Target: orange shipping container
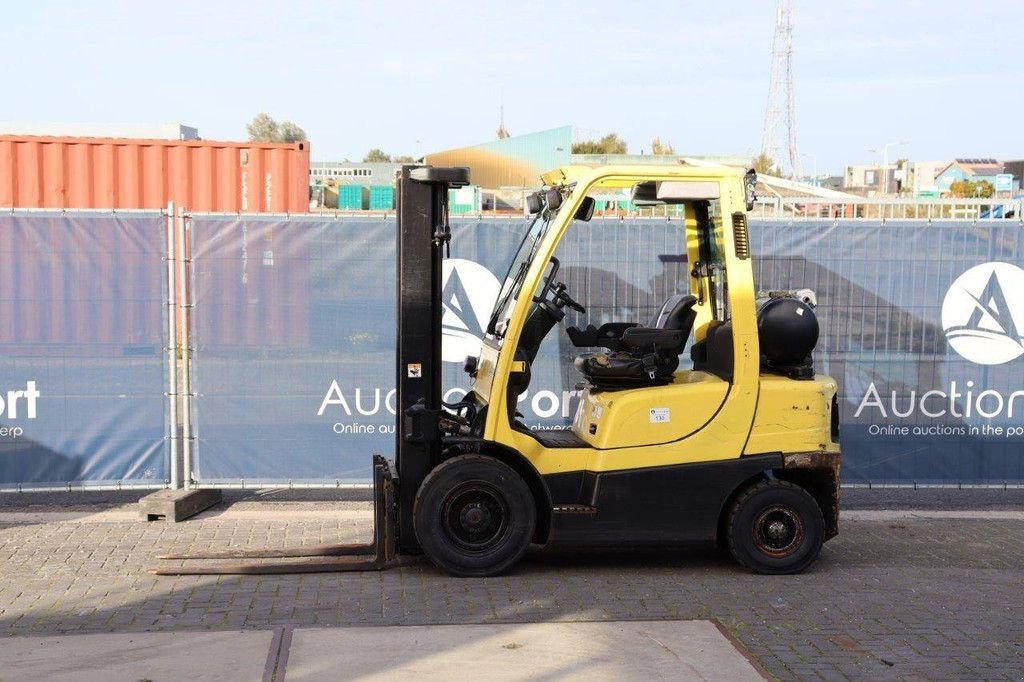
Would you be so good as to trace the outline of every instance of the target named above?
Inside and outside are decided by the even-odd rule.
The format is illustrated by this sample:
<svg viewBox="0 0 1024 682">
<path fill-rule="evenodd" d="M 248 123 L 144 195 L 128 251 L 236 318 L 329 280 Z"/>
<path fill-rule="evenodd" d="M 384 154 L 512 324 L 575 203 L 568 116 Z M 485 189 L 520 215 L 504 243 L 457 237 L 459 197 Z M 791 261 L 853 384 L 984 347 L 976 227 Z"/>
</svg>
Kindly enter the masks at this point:
<svg viewBox="0 0 1024 682">
<path fill-rule="evenodd" d="M 309 142 L 279 144 L 103 138 L 0 136 L 0 207 L 82 209 L 90 208 L 137 209 L 163 209 L 170 200 L 180 207 L 199 212 L 308 212 Z"/>
</svg>

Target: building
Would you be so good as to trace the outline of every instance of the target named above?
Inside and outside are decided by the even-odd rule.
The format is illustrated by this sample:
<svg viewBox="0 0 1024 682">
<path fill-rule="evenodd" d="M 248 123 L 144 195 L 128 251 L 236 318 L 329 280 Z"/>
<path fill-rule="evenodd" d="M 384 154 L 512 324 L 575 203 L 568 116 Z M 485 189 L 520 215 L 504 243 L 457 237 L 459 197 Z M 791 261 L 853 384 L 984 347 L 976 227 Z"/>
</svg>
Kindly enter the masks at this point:
<svg viewBox="0 0 1024 682">
<path fill-rule="evenodd" d="M 102 123 L 45 123 L 23 122 L 0 122 L 0 135 L 54 137 L 143 139 L 188 141 L 200 139 L 198 128 L 177 123 L 137 124 Z"/>
<path fill-rule="evenodd" d="M 819 185 L 820 187 L 834 191 L 842 191 L 844 186 L 843 181 L 843 176 L 837 175 L 832 176 L 824 176 L 820 178 Z"/>
<path fill-rule="evenodd" d="M 972 182 L 986 181 L 995 186 L 996 182 L 996 176 L 1005 173 L 1004 164 L 992 158 L 969 158 L 965 159 L 955 159 L 936 175 L 935 184 L 940 194 L 948 193 L 953 183 L 966 180 Z"/>
<path fill-rule="evenodd" d="M 936 185 L 936 176 L 951 163 L 947 160 L 933 161 L 914 161 L 902 160 L 884 167 L 878 163 L 846 165 L 843 180 L 843 191 L 868 196 L 896 194 L 918 198 L 939 197 L 939 191 Z"/>
<path fill-rule="evenodd" d="M 914 198 L 938 198 L 939 190 L 936 184 L 936 177 L 943 169 L 949 165 L 949 160 L 940 160 L 938 161 L 916 161 L 911 163 L 908 168 L 908 176 L 902 184 Z"/>
<path fill-rule="evenodd" d="M 847 165 L 844 171 L 842 191 L 868 196 L 872 196 L 877 193 L 884 193 L 884 181 L 896 168 L 896 164 L 890 164 L 884 168 L 881 164 L 871 163 L 873 164 L 861 164 Z"/>
<path fill-rule="evenodd" d="M 400 170 L 402 163 L 372 163 L 344 161 L 340 162 L 310 162 L 310 186 L 329 184 L 355 184 L 367 186 L 374 185 L 394 185 L 396 173 Z"/>
<path fill-rule="evenodd" d="M 1013 177 L 1012 183 L 1013 187 L 1013 192 L 1017 193 L 1020 192 L 1024 183 L 1024 160 L 1004 161 L 1004 169 L 1007 174 L 1011 174 Z"/>
<path fill-rule="evenodd" d="M 384 162 L 386 163 L 342 161 L 338 162 L 311 162 L 309 172 L 310 208 L 342 208 L 350 210 L 364 209 L 378 202 L 369 200 L 371 192 L 375 197 L 382 191 L 388 193 L 388 198 L 381 206 L 387 205 L 388 211 L 393 203 L 393 187 L 402 163 Z"/>
<path fill-rule="evenodd" d="M 498 139 L 476 145 L 427 154 L 424 163 L 435 166 L 458 166 L 469 167 L 471 184 L 489 189 L 510 188 L 529 188 L 541 186 L 541 173 L 571 163 L 572 131 L 571 125 L 528 134 Z"/>
</svg>

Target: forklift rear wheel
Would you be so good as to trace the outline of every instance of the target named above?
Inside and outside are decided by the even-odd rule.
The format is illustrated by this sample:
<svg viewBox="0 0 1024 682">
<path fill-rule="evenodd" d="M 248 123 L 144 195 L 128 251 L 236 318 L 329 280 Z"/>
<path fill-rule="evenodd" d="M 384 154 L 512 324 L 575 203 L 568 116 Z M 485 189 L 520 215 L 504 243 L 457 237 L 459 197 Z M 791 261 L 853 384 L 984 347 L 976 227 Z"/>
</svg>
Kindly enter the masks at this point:
<svg viewBox="0 0 1024 682">
<path fill-rule="evenodd" d="M 730 551 L 739 563 L 756 572 L 766 574 L 791 574 L 801 572 L 813 562 L 819 553 L 824 540 L 824 520 L 818 503 L 806 490 L 790 482 L 773 479 L 753 485 L 738 497 L 730 512 L 727 535 Z"/>
<path fill-rule="evenodd" d="M 413 506 L 414 526 L 417 539 L 425 554 L 435 565 L 453 575 L 468 577 L 493 576 L 508 570 L 522 557 L 531 542 L 536 521 L 536 508 L 529 488 L 523 479 L 509 466 L 491 457 L 473 454 L 460 456 L 444 461 L 428 474 L 418 490 Z"/>
</svg>

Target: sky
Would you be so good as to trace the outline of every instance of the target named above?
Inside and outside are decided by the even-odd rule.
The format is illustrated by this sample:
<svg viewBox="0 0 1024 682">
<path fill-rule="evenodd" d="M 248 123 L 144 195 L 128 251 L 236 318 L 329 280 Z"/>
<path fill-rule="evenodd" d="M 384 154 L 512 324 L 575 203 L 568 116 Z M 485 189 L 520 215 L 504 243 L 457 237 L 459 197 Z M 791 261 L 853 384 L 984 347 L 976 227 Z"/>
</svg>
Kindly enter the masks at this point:
<svg viewBox="0 0 1024 682">
<path fill-rule="evenodd" d="M 607 2 L 509 1 L 445 2 L 441 0 L 308 3 L 216 0 L 166 2 L 93 0 L 0 0 L 0 121 L 182 123 L 198 127 L 204 139 L 245 140 L 245 125 L 258 111 L 297 122 L 309 135 L 313 160 L 360 159 L 370 147 L 413 156 L 493 139 L 503 101 L 505 126 L 513 135 L 571 124 L 586 137 L 613 131 L 628 140 L 630 152 L 649 151 L 652 137 L 670 142 L 680 154 L 755 154 L 760 148 L 769 80 L 775 2 L 768 0 Z M 963 157 L 1024 158 L 1024 73 L 1017 41 L 1024 22 L 1024 4 L 1016 2 L 794 0 L 794 78 L 798 144 L 805 172 L 840 173 L 845 164 L 879 161 L 881 146 L 893 141 L 889 158 L 940 159 Z"/>
</svg>

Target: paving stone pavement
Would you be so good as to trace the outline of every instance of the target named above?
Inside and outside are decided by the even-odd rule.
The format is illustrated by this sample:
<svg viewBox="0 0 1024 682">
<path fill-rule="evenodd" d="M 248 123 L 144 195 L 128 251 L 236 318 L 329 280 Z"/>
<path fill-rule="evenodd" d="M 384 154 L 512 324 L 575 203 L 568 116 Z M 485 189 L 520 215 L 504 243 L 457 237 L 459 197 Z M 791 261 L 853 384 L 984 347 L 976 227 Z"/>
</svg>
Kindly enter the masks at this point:
<svg viewBox="0 0 1024 682">
<path fill-rule="evenodd" d="M 424 561 L 378 573 L 311 574 L 298 576 L 156 577 L 145 572 L 159 551 L 292 545 L 362 541 L 370 535 L 370 519 L 352 514 L 275 520 L 272 511 L 264 518 L 209 518 L 182 523 L 102 522 L 12 523 L 8 514 L 0 524 L 0 636 L 137 631 L 270 629 L 274 627 L 616 620 L 717 619 L 773 674 L 783 679 L 1024 679 L 1024 519 L 904 519 L 843 522 L 840 536 L 827 544 L 817 564 L 799 576 L 757 576 L 739 569 L 725 551 L 705 550 L 673 553 L 564 555 L 532 552 L 511 575 L 488 579 L 457 579 L 444 576 Z"/>
</svg>

